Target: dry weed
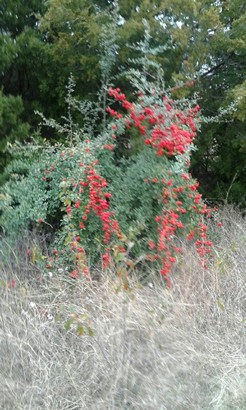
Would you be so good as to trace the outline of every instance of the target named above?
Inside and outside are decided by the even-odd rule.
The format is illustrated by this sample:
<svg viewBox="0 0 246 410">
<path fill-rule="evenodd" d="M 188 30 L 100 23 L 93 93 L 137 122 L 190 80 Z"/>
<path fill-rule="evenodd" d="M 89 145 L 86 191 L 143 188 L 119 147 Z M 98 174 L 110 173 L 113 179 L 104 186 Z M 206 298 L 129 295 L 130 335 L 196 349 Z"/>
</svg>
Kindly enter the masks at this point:
<svg viewBox="0 0 246 410">
<path fill-rule="evenodd" d="M 242 410 L 246 408 L 246 347 L 245 334 L 246 312 L 246 222 L 232 210 L 226 210 L 222 216 L 223 226 L 220 231 L 214 227 L 216 256 L 210 268 L 205 271 L 199 265 L 190 249 L 186 247 L 184 261 L 178 264 L 172 278 L 173 288 L 167 291 L 155 273 L 148 277 L 149 284 L 143 286 L 136 277 L 131 279 L 131 291 L 118 291 L 119 284 L 112 274 L 104 275 L 99 282 L 78 281 L 70 283 L 59 277 L 42 277 L 38 283 L 39 272 L 12 251 L 8 261 L 2 257 L 1 269 L 0 330 L 0 408 L 4 410 L 79 410 L 83 409 L 102 410 L 108 409 L 175 410 Z M 14 275 L 15 287 L 6 288 L 6 284 Z"/>
</svg>

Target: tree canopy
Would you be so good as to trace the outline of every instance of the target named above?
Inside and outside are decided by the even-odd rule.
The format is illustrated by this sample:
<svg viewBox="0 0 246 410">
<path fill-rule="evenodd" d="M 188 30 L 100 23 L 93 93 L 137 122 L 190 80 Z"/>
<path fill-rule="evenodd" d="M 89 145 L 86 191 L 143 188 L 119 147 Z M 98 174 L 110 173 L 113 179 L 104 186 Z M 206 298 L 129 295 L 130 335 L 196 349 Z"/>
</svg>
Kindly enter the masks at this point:
<svg viewBox="0 0 246 410">
<path fill-rule="evenodd" d="M 39 119 L 33 111 L 40 110 L 48 117 L 59 119 L 64 115 L 68 78 L 72 72 L 76 83 L 75 93 L 82 100 L 86 99 L 95 100 L 102 83 L 102 57 L 111 64 L 108 80 L 120 85 L 124 78 L 116 77 L 130 67 L 138 53 L 136 44 L 140 44 L 145 34 L 145 21 L 149 25 L 151 46 L 157 51 L 150 57 L 162 65 L 165 83 L 172 91 L 173 98 L 181 98 L 195 92 L 199 94 L 199 102 L 203 116 L 214 119 L 203 124 L 196 143 L 198 148 L 193 157 L 191 167 L 200 182 L 203 193 L 213 201 L 224 200 L 245 204 L 246 166 L 246 81 L 245 77 L 246 45 L 246 3 L 242 0 L 186 0 L 128 1 L 52 0 L 44 1 L 2 0 L 0 7 L 0 79 L 1 83 L 0 104 L 0 168 L 2 172 L 8 158 L 5 150 L 7 142 L 26 139 L 37 129 Z M 44 138 L 58 138 L 52 131 L 40 130 Z M 112 37 L 112 26 L 115 30 Z"/>
</svg>

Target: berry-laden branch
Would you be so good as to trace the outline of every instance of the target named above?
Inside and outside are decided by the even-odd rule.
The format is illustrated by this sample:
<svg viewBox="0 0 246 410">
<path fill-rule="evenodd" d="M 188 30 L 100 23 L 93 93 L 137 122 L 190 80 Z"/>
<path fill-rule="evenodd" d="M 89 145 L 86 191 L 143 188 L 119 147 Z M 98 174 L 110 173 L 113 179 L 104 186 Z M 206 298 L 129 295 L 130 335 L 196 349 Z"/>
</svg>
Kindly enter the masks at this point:
<svg viewBox="0 0 246 410">
<path fill-rule="evenodd" d="M 84 167 L 83 174 L 83 178 L 77 182 L 76 187 L 79 187 L 77 194 L 77 198 L 81 197 L 81 199 L 77 199 L 72 205 L 66 207 L 66 212 L 69 218 L 74 219 L 78 225 L 77 227 L 79 231 L 87 229 L 88 216 L 92 213 L 97 218 L 99 219 L 101 225 L 102 239 L 104 251 L 102 258 L 102 268 L 106 269 L 110 262 L 110 249 L 109 245 L 115 236 L 120 240 L 122 237 L 118 223 L 114 216 L 114 212 L 109 210 L 109 199 L 111 198 L 112 194 L 106 191 L 107 181 L 96 171 L 95 167 L 98 163 L 97 160 Z M 71 276 L 76 277 L 81 273 L 86 276 L 89 272 L 89 269 L 86 263 L 86 253 L 80 244 L 81 238 L 79 234 L 73 237 L 70 245 L 75 257 L 77 261 L 76 268 L 72 271 Z"/>
<path fill-rule="evenodd" d="M 152 240 L 147 243 L 152 254 L 147 255 L 147 259 L 161 262 L 161 272 L 170 287 L 169 273 L 176 260 L 176 254 L 181 252 L 181 248 L 175 245 L 175 240 L 179 232 L 186 231 L 186 240 L 194 240 L 196 250 L 200 257 L 202 265 L 206 268 L 207 256 L 211 251 L 212 243 L 207 236 L 207 227 L 203 222 L 205 216 L 210 217 L 211 212 L 203 202 L 201 196 L 197 190 L 199 184 L 193 180 L 188 171 L 189 162 L 186 158 L 184 165 L 184 172 L 179 174 L 172 172 L 171 167 L 175 160 L 190 152 L 194 137 L 196 136 L 199 106 L 190 107 L 181 109 L 177 108 L 177 104 L 168 97 L 156 98 L 155 104 L 148 105 L 149 99 L 140 91 L 137 95 L 137 101 L 133 103 L 129 102 L 119 88 L 110 88 L 108 92 L 109 96 L 119 103 L 123 110 L 120 113 L 108 106 L 107 111 L 114 120 L 114 125 L 112 137 L 114 141 L 117 133 L 117 123 L 124 124 L 126 129 L 133 127 L 139 131 L 139 138 L 143 138 L 146 145 L 155 150 L 157 156 L 169 159 L 170 168 L 168 180 L 155 178 L 145 180 L 146 183 L 158 184 L 162 186 L 162 213 L 155 217 L 156 226 L 158 233 L 157 244 Z M 185 222 L 181 221 L 186 216 Z"/>
</svg>

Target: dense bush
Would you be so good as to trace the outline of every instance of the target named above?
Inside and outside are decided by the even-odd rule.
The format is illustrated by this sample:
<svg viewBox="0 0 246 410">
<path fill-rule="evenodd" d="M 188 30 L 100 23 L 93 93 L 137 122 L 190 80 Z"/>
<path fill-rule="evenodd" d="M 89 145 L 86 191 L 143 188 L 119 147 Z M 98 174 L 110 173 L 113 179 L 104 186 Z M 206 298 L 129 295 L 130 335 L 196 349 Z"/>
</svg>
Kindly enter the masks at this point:
<svg viewBox="0 0 246 410">
<path fill-rule="evenodd" d="M 149 61 L 145 56 L 143 60 L 144 73 L 149 68 L 152 74 L 156 73 L 156 81 L 150 80 L 135 68 L 125 74 L 135 91 L 134 101 L 128 101 L 126 95 L 117 88 L 109 87 L 97 106 L 85 103 L 79 106 L 72 96 L 73 84 L 71 79 L 68 89 L 68 115 L 63 125 L 44 119 L 45 124 L 67 134 L 67 145 L 32 147 L 29 157 L 25 148 L 26 161 L 20 166 L 26 168 L 24 174 L 19 172 L 20 161 L 16 160 L 9 167 L 8 172 L 13 174 L 2 192 L 1 225 L 5 233 L 15 235 L 22 230 L 35 227 L 39 230 L 54 231 L 50 258 L 44 257 L 47 268 L 58 269 L 65 262 L 71 276 L 89 275 L 89 268 L 100 260 L 103 268 L 120 261 L 120 272 L 130 270 L 139 260 L 157 264 L 169 285 L 168 275 L 181 250 L 179 244 L 181 238 L 193 240 L 204 267 L 212 244 L 207 237 L 207 228 L 204 220 L 210 213 L 197 190 L 198 184 L 189 173 L 190 157 L 193 147 L 193 142 L 199 122 L 199 106 L 192 99 L 173 100 L 161 81 L 162 74 L 158 66 Z M 83 114 L 88 116 L 83 121 L 89 125 L 82 130 L 72 122 L 72 108 L 79 107 Z M 109 118 L 102 117 L 100 126 L 92 118 L 100 118 L 102 110 L 101 100 Z M 129 155 L 122 156 L 122 140 Z"/>
</svg>

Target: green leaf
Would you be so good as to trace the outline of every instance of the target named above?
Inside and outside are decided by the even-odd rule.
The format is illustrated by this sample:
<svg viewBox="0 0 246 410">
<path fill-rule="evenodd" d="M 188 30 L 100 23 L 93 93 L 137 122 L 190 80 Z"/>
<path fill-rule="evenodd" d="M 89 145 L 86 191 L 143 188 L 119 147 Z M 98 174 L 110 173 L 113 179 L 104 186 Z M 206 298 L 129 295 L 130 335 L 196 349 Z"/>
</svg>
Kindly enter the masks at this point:
<svg viewBox="0 0 246 410">
<path fill-rule="evenodd" d="M 90 329 L 92 328 L 88 326 L 87 329 L 88 336 L 94 336 L 94 333 L 92 329 Z"/>
<path fill-rule="evenodd" d="M 66 331 L 70 330 L 71 327 L 74 322 L 74 320 L 73 319 L 69 319 L 65 322 L 64 327 L 64 328 Z"/>
<path fill-rule="evenodd" d="M 84 329 L 81 323 L 79 323 L 78 322 L 76 331 L 78 336 L 82 336 L 84 333 Z"/>
</svg>

